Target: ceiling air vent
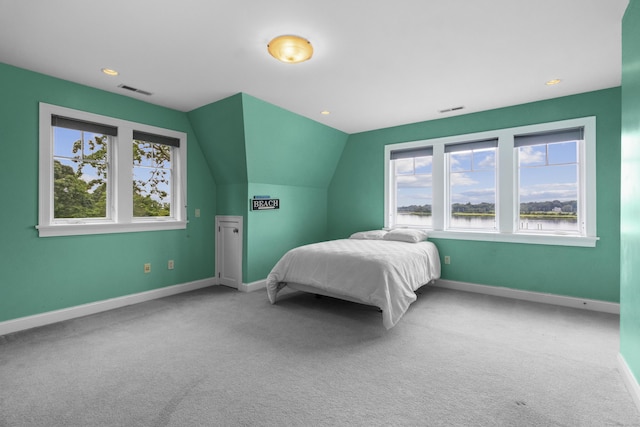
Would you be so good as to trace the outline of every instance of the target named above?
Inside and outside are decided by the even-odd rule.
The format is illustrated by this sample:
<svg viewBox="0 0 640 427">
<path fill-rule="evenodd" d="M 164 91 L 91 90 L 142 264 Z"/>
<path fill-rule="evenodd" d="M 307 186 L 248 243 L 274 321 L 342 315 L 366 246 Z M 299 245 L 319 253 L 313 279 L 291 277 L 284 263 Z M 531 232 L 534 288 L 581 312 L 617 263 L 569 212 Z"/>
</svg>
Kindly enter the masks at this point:
<svg viewBox="0 0 640 427">
<path fill-rule="evenodd" d="M 134 92 L 149 96 L 153 94 L 152 93 L 126 85 L 122 84 L 121 84 L 117 87 L 124 89 Z"/>
<path fill-rule="evenodd" d="M 439 113 L 446 113 L 460 110 L 464 109 L 464 106 L 456 106 L 458 107 L 446 108 L 448 109 L 439 110 Z"/>
</svg>

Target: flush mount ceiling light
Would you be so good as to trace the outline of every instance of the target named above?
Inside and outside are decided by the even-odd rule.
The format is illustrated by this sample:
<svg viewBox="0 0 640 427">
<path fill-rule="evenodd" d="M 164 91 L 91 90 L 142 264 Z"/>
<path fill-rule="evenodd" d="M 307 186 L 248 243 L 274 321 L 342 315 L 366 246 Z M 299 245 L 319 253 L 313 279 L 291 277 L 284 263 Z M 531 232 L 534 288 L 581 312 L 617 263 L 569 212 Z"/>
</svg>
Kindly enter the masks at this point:
<svg viewBox="0 0 640 427">
<path fill-rule="evenodd" d="M 313 53 L 313 48 L 310 42 L 302 37 L 291 35 L 283 35 L 274 38 L 267 46 L 270 54 L 275 58 L 282 62 L 289 63 L 298 63 L 310 59 Z"/>
<path fill-rule="evenodd" d="M 107 68 L 102 68 L 101 71 L 105 74 L 111 76 L 115 76 L 119 75 L 119 72 L 115 70 Z"/>
<path fill-rule="evenodd" d="M 562 81 L 559 79 L 553 79 L 548 81 L 545 83 L 548 87 L 549 86 L 555 85 L 560 83 Z"/>
</svg>

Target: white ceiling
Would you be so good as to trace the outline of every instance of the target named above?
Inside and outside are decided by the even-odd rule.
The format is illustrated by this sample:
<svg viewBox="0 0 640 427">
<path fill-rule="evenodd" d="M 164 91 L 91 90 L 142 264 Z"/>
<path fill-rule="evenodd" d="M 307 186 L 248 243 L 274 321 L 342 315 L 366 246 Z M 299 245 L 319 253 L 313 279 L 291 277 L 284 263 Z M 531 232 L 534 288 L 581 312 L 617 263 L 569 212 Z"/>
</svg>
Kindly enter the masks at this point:
<svg viewBox="0 0 640 427">
<path fill-rule="evenodd" d="M 357 132 L 461 114 L 617 86 L 621 78 L 621 21 L 628 0 L 282 0 L 111 0 L 102 2 L 83 0 L 0 0 L 0 62 L 1 62 L 187 112 L 239 92 L 243 92 L 348 133 Z M 266 46 L 270 39 L 281 34 L 297 34 L 310 40 L 315 50 L 312 60 L 299 64 L 281 64 L 268 55 Z M 120 83 L 153 93 L 150 97 L 117 88 Z M 110 78 L 99 71 L 104 67 L 116 69 L 121 75 Z M 464 105 L 464 110 L 443 114 L 439 110 Z M 546 86 L 545 81 L 555 78 L 563 79 L 560 85 Z M 319 114 L 324 109 L 332 112 L 327 117 Z"/>
</svg>

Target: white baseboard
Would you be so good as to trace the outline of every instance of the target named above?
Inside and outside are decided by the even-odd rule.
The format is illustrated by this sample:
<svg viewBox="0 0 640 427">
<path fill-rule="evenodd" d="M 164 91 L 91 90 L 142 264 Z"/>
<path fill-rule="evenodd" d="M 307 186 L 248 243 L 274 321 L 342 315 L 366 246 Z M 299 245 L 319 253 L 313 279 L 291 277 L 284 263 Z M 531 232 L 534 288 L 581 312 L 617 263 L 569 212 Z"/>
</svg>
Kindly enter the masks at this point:
<svg viewBox="0 0 640 427">
<path fill-rule="evenodd" d="M 243 292 L 251 292 L 263 289 L 266 289 L 266 279 L 256 281 L 246 284 L 245 283 L 241 284 L 238 290 L 242 291 Z"/>
<path fill-rule="evenodd" d="M 632 398 L 638 409 L 640 412 L 640 386 L 637 380 L 628 366 L 624 358 L 621 354 L 618 354 L 618 360 L 619 370 L 623 378 L 625 385 L 630 393 Z"/>
<path fill-rule="evenodd" d="M 520 290 L 509 288 L 476 284 L 438 279 L 433 286 L 464 291 L 529 301 L 582 309 L 615 314 L 620 314 L 620 304 L 604 301 L 572 297 L 551 294 Z"/>
<path fill-rule="evenodd" d="M 0 336 L 15 332 L 93 314 L 138 303 L 211 286 L 216 284 L 214 278 L 209 278 L 161 288 L 90 303 L 67 308 L 0 322 Z"/>
</svg>

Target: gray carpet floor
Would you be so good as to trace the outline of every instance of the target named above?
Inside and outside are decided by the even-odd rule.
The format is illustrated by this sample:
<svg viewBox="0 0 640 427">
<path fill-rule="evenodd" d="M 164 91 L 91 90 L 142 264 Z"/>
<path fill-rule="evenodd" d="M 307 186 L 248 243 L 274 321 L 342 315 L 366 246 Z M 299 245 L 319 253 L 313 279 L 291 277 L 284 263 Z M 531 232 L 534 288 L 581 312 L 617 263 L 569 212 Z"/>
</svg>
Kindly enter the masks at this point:
<svg viewBox="0 0 640 427">
<path fill-rule="evenodd" d="M 417 300 L 397 326 L 388 331 L 382 327 L 381 314 L 372 307 L 285 290 L 276 305 L 270 305 L 265 292 L 243 293 L 223 287 L 213 287 L 0 337 L 0 426 L 465 426 L 640 426 L 640 416 L 617 370 L 618 316 L 435 288 L 422 288 Z"/>
</svg>

